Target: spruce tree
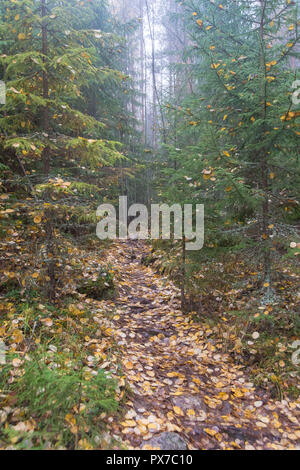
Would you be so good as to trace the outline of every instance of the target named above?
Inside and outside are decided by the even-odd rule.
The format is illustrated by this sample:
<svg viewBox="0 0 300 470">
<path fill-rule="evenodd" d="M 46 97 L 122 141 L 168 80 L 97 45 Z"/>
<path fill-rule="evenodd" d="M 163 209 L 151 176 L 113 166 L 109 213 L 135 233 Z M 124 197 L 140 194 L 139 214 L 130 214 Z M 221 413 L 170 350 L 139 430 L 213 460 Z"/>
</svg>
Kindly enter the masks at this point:
<svg viewBox="0 0 300 470">
<path fill-rule="evenodd" d="M 297 199 L 297 188 L 299 184 L 299 110 L 292 100 L 293 84 L 299 75 L 299 6 L 289 0 L 262 0 L 258 2 L 240 1 L 236 2 L 184 1 L 186 26 L 189 33 L 189 45 L 183 53 L 191 59 L 193 89 L 181 103 L 166 103 L 170 126 L 176 121 L 176 144 L 170 141 L 169 158 L 176 162 L 167 170 L 168 178 L 186 187 L 183 191 L 194 202 L 202 200 L 206 207 L 207 234 L 217 230 L 221 239 L 224 227 L 228 233 L 245 234 L 247 244 L 251 244 L 262 267 L 262 284 L 265 290 L 264 302 L 270 301 L 272 276 L 271 267 L 272 253 L 275 253 L 276 236 L 289 231 L 289 223 L 299 217 L 299 203 Z"/>
<path fill-rule="evenodd" d="M 57 279 L 56 266 L 60 265 L 57 228 L 63 228 L 68 221 L 68 230 L 84 223 L 95 223 L 95 209 L 103 199 L 101 192 L 106 185 L 101 182 L 105 176 L 104 168 L 110 167 L 123 158 L 120 143 L 115 139 L 116 133 L 108 128 L 118 119 L 122 105 L 120 100 L 114 111 L 109 112 L 114 94 L 122 94 L 127 77 L 121 72 L 113 68 L 113 56 L 119 57 L 122 50 L 121 40 L 111 30 L 101 31 L 106 14 L 107 23 L 113 23 L 104 2 L 39 0 L 22 0 L 14 1 L 5 0 L 1 5 L 1 19 L 0 40 L 2 44 L 0 78 L 6 83 L 7 93 L 6 105 L 0 108 L 0 152 L 6 192 L 18 186 L 19 198 L 26 197 L 23 208 L 41 229 L 37 229 L 45 248 L 44 261 L 49 298 L 54 299 Z"/>
</svg>

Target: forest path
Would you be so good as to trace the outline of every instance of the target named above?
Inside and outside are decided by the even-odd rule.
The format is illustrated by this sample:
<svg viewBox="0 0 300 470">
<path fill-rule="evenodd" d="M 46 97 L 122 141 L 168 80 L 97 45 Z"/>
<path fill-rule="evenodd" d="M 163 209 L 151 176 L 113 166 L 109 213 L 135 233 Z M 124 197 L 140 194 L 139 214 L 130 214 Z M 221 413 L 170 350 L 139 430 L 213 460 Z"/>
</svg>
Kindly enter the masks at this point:
<svg viewBox="0 0 300 470">
<path fill-rule="evenodd" d="M 211 336 L 212 332 L 207 324 L 194 323 L 188 315 L 183 315 L 180 309 L 180 292 L 170 281 L 142 264 L 141 259 L 150 249 L 144 242 L 117 243 L 108 254 L 107 261 L 112 263 L 119 271 L 119 294 L 115 304 L 118 314 L 115 318 L 116 339 L 122 350 L 123 370 L 132 393 L 126 404 L 127 413 L 123 421 L 113 425 L 114 430 L 130 448 L 154 449 L 172 440 L 175 449 L 179 449 L 183 439 L 190 449 L 277 449 L 295 448 L 300 441 L 299 419 L 300 404 L 288 401 L 281 402 L 273 400 L 262 391 L 255 388 L 245 373 L 243 366 L 234 364 L 229 355 L 221 353 Z M 161 434 L 166 432 L 175 434 Z M 167 450 L 168 446 L 161 449 Z"/>
</svg>

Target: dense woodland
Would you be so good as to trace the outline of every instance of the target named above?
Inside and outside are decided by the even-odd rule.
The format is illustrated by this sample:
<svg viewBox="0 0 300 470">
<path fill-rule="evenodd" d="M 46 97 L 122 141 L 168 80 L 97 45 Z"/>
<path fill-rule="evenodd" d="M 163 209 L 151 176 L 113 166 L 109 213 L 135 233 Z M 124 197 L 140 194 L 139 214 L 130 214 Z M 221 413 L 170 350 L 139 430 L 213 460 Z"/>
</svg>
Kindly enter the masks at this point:
<svg viewBox="0 0 300 470">
<path fill-rule="evenodd" d="M 200 450 L 209 449 L 295 449 L 300 447 L 299 409 L 300 319 L 299 299 L 300 213 L 299 193 L 300 179 L 300 5 L 291 0 L 207 0 L 0 0 L 0 449 Z M 205 204 L 205 240 L 203 250 L 186 251 L 184 240 L 99 240 L 96 235 L 97 209 L 103 202 L 118 207 L 119 196 L 127 196 L 130 204 L 181 204 Z"/>
</svg>

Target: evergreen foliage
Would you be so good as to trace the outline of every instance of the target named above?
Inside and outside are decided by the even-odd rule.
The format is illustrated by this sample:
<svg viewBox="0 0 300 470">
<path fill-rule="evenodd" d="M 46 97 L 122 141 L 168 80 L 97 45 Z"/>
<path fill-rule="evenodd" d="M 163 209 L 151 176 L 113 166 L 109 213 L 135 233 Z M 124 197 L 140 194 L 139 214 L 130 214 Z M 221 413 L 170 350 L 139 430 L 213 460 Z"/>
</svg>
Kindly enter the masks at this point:
<svg viewBox="0 0 300 470">
<path fill-rule="evenodd" d="M 165 193 L 166 200 L 174 200 L 174 186 L 177 198 L 184 203 L 204 203 L 206 210 L 206 227 L 207 245 L 217 248 L 222 241 L 221 233 L 236 234 L 234 245 L 239 245 L 240 236 L 246 236 L 246 242 L 250 247 L 255 242 L 255 251 L 258 261 L 262 266 L 262 279 L 266 285 L 271 283 L 271 258 L 276 246 L 276 237 L 283 233 L 293 233 L 291 223 L 299 218 L 299 202 L 297 198 L 300 171 L 299 164 L 299 110 L 292 100 L 293 84 L 299 75 L 299 7 L 293 2 L 275 0 L 270 2 L 226 1 L 220 4 L 209 1 L 184 1 L 186 30 L 189 34 L 189 44 L 183 51 L 184 59 L 189 59 L 193 87 L 182 97 L 179 106 L 176 96 L 166 104 L 170 138 L 167 146 L 168 163 L 162 172 L 167 182 Z"/>
</svg>

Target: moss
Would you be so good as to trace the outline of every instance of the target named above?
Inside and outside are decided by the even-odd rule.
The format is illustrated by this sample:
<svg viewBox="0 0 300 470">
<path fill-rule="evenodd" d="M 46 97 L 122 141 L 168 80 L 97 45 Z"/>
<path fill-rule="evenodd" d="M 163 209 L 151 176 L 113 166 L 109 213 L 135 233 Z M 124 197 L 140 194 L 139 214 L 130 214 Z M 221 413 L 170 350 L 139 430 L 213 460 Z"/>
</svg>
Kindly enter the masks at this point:
<svg viewBox="0 0 300 470">
<path fill-rule="evenodd" d="M 97 280 L 86 280 L 82 282 L 78 289 L 79 294 L 84 294 L 88 297 L 96 300 L 109 299 L 113 298 L 115 294 L 115 290 L 114 279 L 112 275 L 104 270 L 99 273 Z"/>
<path fill-rule="evenodd" d="M 20 285 L 17 279 L 13 278 L 14 279 L 8 279 L 2 283 L 0 285 L 0 293 L 2 293 L 6 294 L 12 291 L 14 292 L 20 290 Z"/>
<path fill-rule="evenodd" d="M 300 391 L 296 386 L 292 385 L 291 384 L 287 391 L 288 396 L 293 400 L 297 400 L 298 399 L 300 395 Z"/>
<path fill-rule="evenodd" d="M 144 266 L 148 267 L 154 264 L 154 262 L 158 259 L 152 254 L 148 254 L 150 255 L 143 256 L 141 261 Z"/>
</svg>

